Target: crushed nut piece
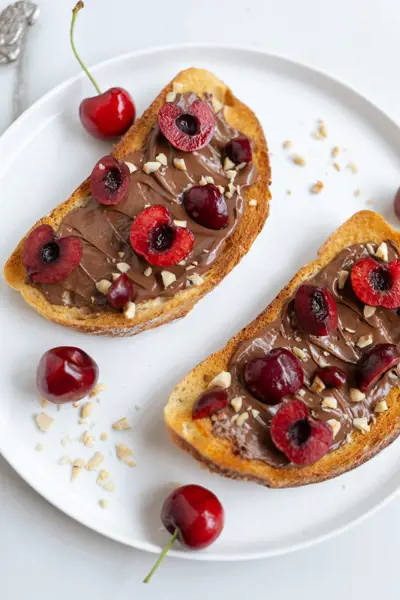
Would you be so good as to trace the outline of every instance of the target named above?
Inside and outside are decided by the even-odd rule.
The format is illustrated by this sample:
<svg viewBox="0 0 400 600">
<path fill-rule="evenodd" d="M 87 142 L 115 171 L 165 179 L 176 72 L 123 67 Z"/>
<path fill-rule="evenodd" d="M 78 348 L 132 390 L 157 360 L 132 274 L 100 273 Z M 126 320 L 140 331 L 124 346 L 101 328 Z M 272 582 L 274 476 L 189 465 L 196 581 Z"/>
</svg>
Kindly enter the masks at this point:
<svg viewBox="0 0 400 600">
<path fill-rule="evenodd" d="M 224 161 L 224 170 L 227 171 L 231 170 L 235 168 L 235 163 L 232 161 L 227 157 L 226 157 Z"/>
<path fill-rule="evenodd" d="M 112 424 L 112 428 L 117 431 L 131 429 L 131 426 L 126 417 L 124 417 L 120 419 Z"/>
<path fill-rule="evenodd" d="M 174 102 L 176 98 L 176 94 L 173 90 L 166 95 L 166 102 Z"/>
<path fill-rule="evenodd" d="M 386 400 L 381 400 L 383 401 L 380 401 L 375 405 L 374 412 L 380 414 L 378 413 L 382 413 L 388 410 L 388 406 Z"/>
<path fill-rule="evenodd" d="M 336 146 L 332 148 L 331 153 L 332 158 L 337 158 L 340 152 L 340 148 L 337 146 Z"/>
<path fill-rule="evenodd" d="M 59 465 L 63 465 L 70 464 L 71 462 L 71 460 L 69 456 L 62 456 L 58 462 Z"/>
<path fill-rule="evenodd" d="M 336 409 L 337 407 L 337 399 L 332 396 L 327 396 L 322 400 L 321 405 L 323 408 L 332 409 Z"/>
<path fill-rule="evenodd" d="M 109 438 L 109 434 L 106 432 L 102 432 L 100 435 L 100 439 L 101 441 L 105 441 Z"/>
<path fill-rule="evenodd" d="M 97 395 L 105 390 L 107 386 L 105 385 L 107 384 L 100 383 L 96 385 L 90 393 L 89 396 L 91 398 L 95 397 Z"/>
<path fill-rule="evenodd" d="M 315 137 L 316 137 L 319 139 L 326 139 L 328 136 L 328 132 L 326 124 L 321 120 L 317 129 Z"/>
<path fill-rule="evenodd" d="M 349 275 L 349 272 L 344 270 L 340 270 L 338 274 L 338 287 L 339 289 L 343 289 L 344 288 Z"/>
<path fill-rule="evenodd" d="M 339 173 L 341 171 L 340 166 L 337 162 L 335 162 L 334 161 L 333 166 Z"/>
<path fill-rule="evenodd" d="M 354 334 L 356 331 L 350 328 L 346 327 L 344 328 L 345 330 L 346 331 L 351 334 Z"/>
<path fill-rule="evenodd" d="M 107 280 L 103 279 L 101 280 L 95 284 L 98 291 L 104 295 L 107 295 L 109 289 L 111 285 L 111 282 Z"/>
<path fill-rule="evenodd" d="M 217 113 L 223 108 L 223 104 L 213 95 L 211 97 L 211 103 L 215 113 Z"/>
<path fill-rule="evenodd" d="M 237 171 L 235 170 L 227 170 L 226 173 L 227 178 L 232 181 L 234 180 L 237 174 Z"/>
<path fill-rule="evenodd" d="M 128 302 L 124 309 L 124 314 L 125 318 L 129 319 L 133 319 L 135 317 L 136 311 L 136 306 L 134 302 L 130 301 L 131 302 Z"/>
<path fill-rule="evenodd" d="M 147 267 L 144 272 L 144 274 L 147 278 L 148 277 L 152 274 L 152 269 L 151 267 Z"/>
<path fill-rule="evenodd" d="M 50 428 L 54 422 L 54 419 L 46 414 L 46 413 L 43 412 L 38 415 L 36 415 L 36 422 L 41 432 L 48 432 Z"/>
<path fill-rule="evenodd" d="M 240 396 L 236 396 L 238 397 L 234 397 L 231 401 L 231 405 L 235 411 L 235 412 L 239 412 L 242 406 L 242 397 Z"/>
<path fill-rule="evenodd" d="M 98 486 L 99 485 L 104 489 L 112 493 L 115 489 L 115 485 L 110 478 L 110 473 L 106 470 L 104 469 L 100 470 L 100 471 L 96 481 L 97 481 Z"/>
<path fill-rule="evenodd" d="M 213 387 L 220 387 L 218 388 L 226 389 L 230 387 L 231 383 L 231 373 L 226 371 L 223 371 L 214 377 L 208 385 L 208 389 L 209 389 Z"/>
<path fill-rule="evenodd" d="M 292 190 L 288 189 L 286 192 L 287 195 L 290 196 L 292 195 Z"/>
<path fill-rule="evenodd" d="M 121 263 L 117 263 L 117 265 L 116 265 L 118 269 L 121 273 L 125 273 L 129 271 L 130 270 L 130 266 L 129 264 L 124 262 L 119 262 Z"/>
<path fill-rule="evenodd" d="M 230 418 L 231 423 L 235 423 L 239 416 L 238 414 L 234 414 L 231 418 L 231 420 Z"/>
<path fill-rule="evenodd" d="M 313 382 L 311 386 L 311 390 L 316 392 L 318 393 L 322 392 L 325 388 L 326 387 L 322 380 L 317 376 L 315 376 Z"/>
<path fill-rule="evenodd" d="M 181 227 L 185 228 L 187 225 L 187 221 L 181 220 L 174 220 L 173 222 L 176 227 Z"/>
<path fill-rule="evenodd" d="M 75 481 L 82 470 L 85 466 L 85 461 L 82 459 L 76 459 L 73 463 L 72 465 L 71 480 Z"/>
<path fill-rule="evenodd" d="M 353 421 L 353 426 L 364 434 L 370 431 L 370 426 L 369 426 L 367 417 L 360 417 L 358 418 L 354 418 Z"/>
<path fill-rule="evenodd" d="M 40 396 L 40 403 L 42 408 L 45 408 L 46 407 L 48 402 L 47 401 L 44 397 Z"/>
<path fill-rule="evenodd" d="M 303 350 L 297 347 L 293 347 L 292 350 L 293 354 L 295 354 L 298 358 L 302 359 L 306 359 L 307 357 L 307 353 Z"/>
<path fill-rule="evenodd" d="M 184 89 L 184 85 L 182 83 L 178 82 L 173 82 L 173 92 L 178 93 L 183 93 Z"/>
<path fill-rule="evenodd" d="M 375 253 L 375 257 L 383 261 L 384 262 L 388 262 L 388 248 L 386 243 L 382 242 L 377 249 Z"/>
<path fill-rule="evenodd" d="M 305 166 L 306 164 L 305 158 L 298 154 L 294 154 L 291 158 L 293 163 L 298 166 Z"/>
<path fill-rule="evenodd" d="M 367 242 L 366 247 L 370 255 L 374 255 L 375 253 L 375 251 L 373 245 L 369 243 L 368 244 Z"/>
<path fill-rule="evenodd" d="M 137 167 L 132 163 L 128 161 L 124 161 L 126 166 L 128 167 L 130 174 L 131 174 L 136 171 L 137 171 Z"/>
<path fill-rule="evenodd" d="M 85 419 L 91 416 L 92 415 L 95 404 L 91 402 L 86 402 L 82 407 L 80 413 L 81 417 Z"/>
<path fill-rule="evenodd" d="M 245 412 L 239 415 L 236 421 L 236 424 L 240 427 L 244 424 L 247 419 L 248 421 L 249 416 L 247 411 L 245 411 Z"/>
<path fill-rule="evenodd" d="M 163 166 L 167 166 L 168 164 L 167 156 L 163 153 L 161 153 L 156 156 L 156 161 L 161 163 Z"/>
<path fill-rule="evenodd" d="M 290 140 L 285 140 L 282 145 L 285 150 L 291 149 L 294 145 L 292 141 Z"/>
<path fill-rule="evenodd" d="M 358 169 L 356 165 L 352 162 L 349 162 L 346 166 L 346 168 L 350 170 L 353 174 L 357 174 L 358 173 Z"/>
<path fill-rule="evenodd" d="M 365 305 L 363 311 L 363 313 L 365 318 L 369 318 L 373 316 L 374 315 L 376 311 L 376 307 L 367 305 Z"/>
<path fill-rule="evenodd" d="M 132 459 L 133 453 L 131 449 L 126 445 L 122 443 L 118 443 L 116 446 L 116 450 L 118 458 L 128 466 L 131 468 L 136 466 L 136 464 Z"/>
<path fill-rule="evenodd" d="M 373 336 L 370 334 L 366 335 L 364 335 L 359 337 L 356 343 L 356 344 L 359 348 L 363 348 L 368 346 L 372 344 L 373 342 Z"/>
<path fill-rule="evenodd" d="M 301 397 L 304 397 L 306 393 L 304 389 L 300 389 L 299 391 L 298 389 L 297 395 Z"/>
<path fill-rule="evenodd" d="M 326 422 L 332 427 L 333 431 L 333 437 L 335 438 L 341 427 L 341 425 L 339 421 L 335 419 L 330 419 Z"/>
<path fill-rule="evenodd" d="M 118 252 L 118 254 L 120 258 L 124 258 L 125 254 L 125 252 Z"/>
<path fill-rule="evenodd" d="M 81 442 L 87 447 L 92 447 L 95 440 L 94 438 L 88 430 L 86 430 L 82 435 L 80 439 Z"/>
<path fill-rule="evenodd" d="M 197 274 L 192 274 L 194 275 L 189 275 L 187 276 L 187 280 L 194 286 L 201 286 L 204 282 L 204 278 Z"/>
<path fill-rule="evenodd" d="M 167 271 L 162 271 L 161 274 L 162 281 L 165 288 L 169 287 L 171 285 L 176 281 L 176 277 L 174 273 Z"/>
<path fill-rule="evenodd" d="M 87 471 L 92 471 L 94 470 L 101 465 L 104 460 L 104 456 L 101 452 L 97 451 L 96 451 L 92 457 L 91 457 L 86 466 Z"/>
<path fill-rule="evenodd" d="M 64 447 L 68 445 L 69 441 L 69 440 L 68 436 L 63 437 L 60 441 L 61 445 Z"/>
<path fill-rule="evenodd" d="M 121 275 L 121 273 L 118 273 L 116 272 L 111 274 L 112 276 L 113 281 L 116 281 Z M 93 299 L 94 301 L 94 298 Z"/>
<path fill-rule="evenodd" d="M 143 171 L 147 174 L 151 174 L 157 171 L 158 171 L 161 166 L 161 162 L 157 161 L 148 161 L 150 162 L 146 162 L 143 166 Z"/>
<path fill-rule="evenodd" d="M 106 509 L 108 506 L 108 500 L 104 499 L 100 499 L 99 502 L 100 507 L 104 509 Z"/>
<path fill-rule="evenodd" d="M 248 163 L 244 162 L 240 163 L 235 167 L 237 171 L 239 171 L 246 167 Z"/>
<path fill-rule="evenodd" d="M 355 388 L 350 388 L 349 393 L 350 400 L 355 403 L 363 401 L 365 398 L 365 394 L 360 391 L 359 389 Z"/>
<path fill-rule="evenodd" d="M 173 161 L 175 168 L 179 169 L 177 170 L 186 171 L 187 169 L 186 164 L 184 159 L 182 159 L 174 158 Z"/>
<path fill-rule="evenodd" d="M 251 412 L 254 419 L 255 417 L 255 419 L 259 416 L 260 412 L 259 410 L 255 409 L 251 409 Z"/>
<path fill-rule="evenodd" d="M 317 194 L 321 193 L 324 187 L 324 185 L 322 181 L 317 181 L 311 188 L 311 193 L 316 194 Z"/>
</svg>

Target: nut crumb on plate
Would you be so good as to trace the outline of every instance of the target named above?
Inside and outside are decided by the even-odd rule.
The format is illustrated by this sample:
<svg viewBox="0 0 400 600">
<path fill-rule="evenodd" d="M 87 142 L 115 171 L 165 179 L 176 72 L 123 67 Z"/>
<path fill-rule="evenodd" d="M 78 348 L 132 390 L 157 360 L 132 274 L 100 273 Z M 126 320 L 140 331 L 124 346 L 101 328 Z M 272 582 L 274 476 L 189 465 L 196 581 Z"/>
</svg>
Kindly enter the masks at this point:
<svg viewBox="0 0 400 600">
<path fill-rule="evenodd" d="M 45 449 L 44 448 L 43 444 L 40 444 L 40 443 L 36 445 L 35 450 L 39 452 L 41 452 Z"/>
<path fill-rule="evenodd" d="M 100 499 L 99 502 L 100 507 L 104 509 L 106 509 L 108 506 L 108 500 L 104 499 Z"/>
<path fill-rule="evenodd" d="M 98 394 L 102 392 L 107 388 L 106 384 L 102 383 L 98 383 L 93 389 L 90 393 L 89 396 L 91 398 L 95 397 Z"/>
<path fill-rule="evenodd" d="M 311 193 L 316 194 L 317 194 L 321 193 L 324 188 L 324 185 L 322 181 L 317 181 L 311 188 Z"/>
<path fill-rule="evenodd" d="M 101 441 L 105 441 L 109 438 L 109 434 L 106 432 L 102 432 L 100 435 L 100 439 Z"/>
<path fill-rule="evenodd" d="M 61 457 L 58 462 L 59 465 L 66 465 L 71 463 L 71 461 L 70 457 L 65 455 L 66 456 Z"/>
<path fill-rule="evenodd" d="M 42 408 L 45 408 L 47 406 L 48 402 L 44 397 L 40 396 L 40 403 Z"/>
<path fill-rule="evenodd" d="M 50 428 L 54 422 L 54 418 L 50 417 L 50 416 L 43 412 L 38 415 L 36 415 L 36 422 L 39 429 L 43 432 L 48 432 Z"/>
<path fill-rule="evenodd" d="M 341 170 L 340 166 L 336 161 L 335 163 L 334 161 L 333 166 L 336 170 L 336 171 L 340 172 Z"/>
<path fill-rule="evenodd" d="M 357 174 L 358 173 L 358 169 L 354 162 L 350 162 L 348 164 L 347 162 L 346 168 L 350 170 L 353 174 Z"/>
<path fill-rule="evenodd" d="M 338 146 L 334 146 L 331 151 L 331 154 L 332 158 L 337 158 L 340 152 L 340 148 Z"/>
<path fill-rule="evenodd" d="M 293 163 L 298 166 L 305 166 L 306 164 L 305 158 L 298 154 L 293 154 L 291 158 Z"/>
<path fill-rule="evenodd" d="M 119 443 L 117 444 L 116 445 L 116 451 L 118 458 L 128 466 L 131 468 L 136 466 L 136 464 L 132 459 L 133 454 L 132 450 L 125 444 L 123 443 Z"/>
<path fill-rule="evenodd" d="M 292 148 L 294 144 L 293 143 L 291 140 L 285 140 L 282 144 L 282 145 L 285 150 L 290 149 Z"/>
<path fill-rule="evenodd" d="M 80 439 L 81 442 L 87 447 L 92 447 L 94 442 L 95 442 L 95 439 L 87 429 L 82 435 Z"/>
<path fill-rule="evenodd" d="M 117 431 L 131 429 L 131 426 L 126 417 L 124 417 L 120 419 L 112 424 L 112 428 Z"/>
<path fill-rule="evenodd" d="M 101 465 L 104 460 L 104 456 L 101 452 L 97 451 L 96 451 L 92 457 L 91 457 L 86 466 L 86 470 L 90 471 L 94 470 Z"/>
<path fill-rule="evenodd" d="M 93 412 L 95 405 L 93 402 L 88 402 L 84 404 L 81 409 L 80 416 L 84 419 L 85 419 L 91 416 Z"/>
</svg>

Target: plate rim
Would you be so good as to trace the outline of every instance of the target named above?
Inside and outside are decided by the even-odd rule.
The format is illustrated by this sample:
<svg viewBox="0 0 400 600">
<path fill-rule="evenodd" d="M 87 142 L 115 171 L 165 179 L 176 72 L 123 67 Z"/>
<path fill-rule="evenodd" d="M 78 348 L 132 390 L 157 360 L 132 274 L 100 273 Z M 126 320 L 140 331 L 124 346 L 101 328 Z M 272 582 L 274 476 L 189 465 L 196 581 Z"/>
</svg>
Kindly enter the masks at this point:
<svg viewBox="0 0 400 600">
<path fill-rule="evenodd" d="M 400 125 L 374 102 L 347 82 L 326 71 L 301 61 L 295 60 L 282 54 L 274 53 L 264 49 L 238 45 L 207 42 L 192 42 L 188 43 L 160 45 L 150 48 L 143 48 L 123 53 L 100 62 L 90 67 L 92 71 L 108 68 L 114 64 L 128 60 L 136 60 L 146 56 L 169 53 L 187 49 L 192 51 L 213 50 L 218 52 L 247 54 L 283 63 L 293 68 L 299 69 L 306 73 L 316 75 L 321 79 L 343 88 L 371 109 L 390 125 L 400 132 Z M 231 554 L 222 552 L 193 553 L 180 550 L 171 550 L 168 556 L 190 560 L 213 561 L 225 562 L 250 560 L 280 556 L 315 545 L 333 538 L 363 522 L 389 503 L 398 494 L 400 487 L 400 480 L 393 490 L 363 513 L 340 526 L 302 542 L 285 545 L 276 549 Z M 115 533 L 96 523 L 88 523 L 72 508 L 65 507 L 45 491 L 40 490 L 33 477 L 17 466 L 13 457 L 7 455 L 3 443 L 0 448 L 0 453 L 21 478 L 37 493 L 48 502 L 63 513 L 89 529 L 107 538 L 134 548 L 156 554 L 160 552 L 160 547 L 154 543 L 138 541 L 134 542 L 126 536 Z M 12 123 L 4 131 L 0 136 L 0 148 L 10 140 L 19 127 L 23 126 L 25 121 L 43 105 L 51 101 L 53 97 L 85 77 L 81 72 L 56 85 L 32 104 Z M 9 162 L 5 161 L 2 171 L 8 168 Z M 7 439 L 7 433 L 2 440 Z M 2 424 L 0 417 L 0 429 Z"/>
</svg>

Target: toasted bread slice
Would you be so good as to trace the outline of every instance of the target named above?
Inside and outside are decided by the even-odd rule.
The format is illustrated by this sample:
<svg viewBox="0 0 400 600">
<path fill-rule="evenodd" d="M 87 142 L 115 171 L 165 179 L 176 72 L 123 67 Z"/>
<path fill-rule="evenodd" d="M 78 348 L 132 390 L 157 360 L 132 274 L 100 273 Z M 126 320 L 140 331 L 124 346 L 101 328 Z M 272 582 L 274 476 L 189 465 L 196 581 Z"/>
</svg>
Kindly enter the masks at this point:
<svg viewBox="0 0 400 600">
<path fill-rule="evenodd" d="M 302 468 L 290 467 L 276 468 L 257 460 L 245 460 L 235 453 L 232 442 L 213 435 L 211 419 L 192 420 L 192 410 L 194 402 L 207 387 L 207 383 L 220 372 L 226 370 L 239 344 L 245 340 L 255 337 L 262 328 L 278 317 L 284 304 L 302 282 L 311 277 L 327 264 L 344 248 L 353 244 L 372 242 L 378 243 L 391 239 L 400 251 L 400 233 L 387 224 L 382 217 L 372 211 L 362 211 L 355 214 L 334 233 L 321 248 L 316 261 L 302 268 L 276 298 L 254 321 L 233 337 L 223 349 L 207 358 L 189 373 L 174 389 L 165 408 L 164 417 L 173 441 L 212 471 L 231 478 L 253 481 L 269 487 L 280 488 L 305 485 L 333 478 L 362 464 L 387 446 L 400 434 L 400 416 L 399 387 L 392 388 L 386 399 L 389 409 L 380 415 L 367 434 L 355 431 L 351 442 L 326 455 L 316 463 Z"/>
<path fill-rule="evenodd" d="M 210 93 L 224 105 L 224 116 L 230 125 L 240 130 L 254 141 L 253 159 L 258 170 L 258 176 L 256 182 L 244 191 L 245 209 L 243 216 L 234 233 L 227 241 L 223 251 L 204 276 L 204 282 L 201 286 L 188 288 L 177 292 L 173 297 L 146 301 L 137 304 L 135 319 L 126 319 L 123 314 L 104 312 L 87 315 L 77 308 L 50 304 L 41 292 L 26 283 L 26 272 L 22 262 L 23 238 L 5 265 L 4 274 L 10 285 L 21 293 L 25 300 L 45 318 L 59 324 L 92 334 L 101 334 L 109 336 L 123 336 L 132 335 L 158 326 L 184 316 L 192 309 L 196 302 L 212 289 L 224 278 L 246 253 L 261 230 L 268 214 L 269 200 L 270 167 L 267 146 L 261 126 L 254 113 L 234 96 L 229 88 L 218 78 L 206 70 L 191 68 L 179 73 L 161 92 L 151 105 L 115 147 L 113 153 L 116 158 L 123 159 L 128 153 L 141 148 L 157 120 L 158 113 L 175 82 L 182 84 L 184 92 L 191 91 L 201 97 L 206 93 Z M 63 218 L 68 212 L 84 203 L 90 191 L 89 179 L 86 179 L 67 201 L 56 207 L 50 215 L 40 220 L 34 227 L 46 222 L 57 231 Z M 247 198 L 255 199 L 257 205 L 248 206 Z"/>
</svg>

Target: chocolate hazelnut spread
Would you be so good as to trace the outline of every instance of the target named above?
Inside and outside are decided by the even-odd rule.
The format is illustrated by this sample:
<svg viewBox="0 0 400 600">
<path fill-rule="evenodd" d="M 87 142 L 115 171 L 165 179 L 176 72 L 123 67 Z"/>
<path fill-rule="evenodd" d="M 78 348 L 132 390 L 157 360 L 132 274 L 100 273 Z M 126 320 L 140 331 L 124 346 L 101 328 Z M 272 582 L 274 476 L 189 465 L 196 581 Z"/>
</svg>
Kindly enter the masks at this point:
<svg viewBox="0 0 400 600">
<path fill-rule="evenodd" d="M 112 282 L 114 273 L 119 273 L 118 263 L 126 263 L 130 267 L 127 273 L 135 287 L 135 303 L 173 294 L 191 284 L 187 276 L 206 272 L 221 253 L 228 237 L 233 233 L 244 211 L 244 203 L 240 189 L 253 184 L 257 175 L 253 161 L 237 170 L 232 197 L 227 200 L 229 220 L 226 228 L 219 230 L 208 229 L 191 220 L 182 203 L 183 192 L 191 185 L 198 184 L 202 178 L 212 177 L 215 185 L 227 188 L 230 182 L 223 167 L 225 145 L 240 133 L 229 125 L 221 111 L 215 115 L 216 125 L 212 141 L 201 150 L 192 152 L 181 152 L 172 147 L 160 132 L 157 124 L 151 131 L 143 148 L 126 156 L 125 160 L 138 168 L 130 176 L 129 188 L 126 197 L 117 205 L 103 206 L 89 196 L 84 205 L 69 212 L 62 221 L 58 233 L 59 237 L 73 235 L 82 238 L 83 252 L 79 266 L 61 283 L 35 284 L 52 304 L 75 306 L 91 312 L 107 308 L 106 297 L 97 291 L 96 283 L 104 279 Z M 184 262 L 165 268 L 152 266 L 150 275 L 149 264 L 132 250 L 129 240 L 130 229 L 135 216 L 146 207 L 155 204 L 166 206 L 176 221 L 185 221 L 195 237 L 193 249 Z M 145 163 L 155 161 L 158 154 L 165 154 L 168 164 L 152 174 L 146 174 L 142 168 Z M 177 96 L 176 103 L 184 109 L 197 99 L 196 94 L 186 93 Z M 165 289 L 160 273 L 166 269 L 176 276 L 176 281 Z M 180 170 L 174 166 L 174 158 L 185 160 L 186 170 Z"/>
<path fill-rule="evenodd" d="M 261 403 L 247 391 L 242 381 L 243 368 L 249 360 L 264 356 L 273 348 L 281 347 L 291 350 L 296 347 L 305 353 L 301 361 L 304 372 L 304 384 L 297 396 L 308 406 L 314 418 L 326 421 L 332 419 L 337 420 L 341 427 L 334 436 L 330 451 L 350 441 L 354 418 L 365 417 L 370 425 L 375 418 L 374 409 L 377 403 L 386 397 L 392 387 L 400 385 L 397 369 L 388 370 L 366 394 L 362 402 L 351 402 L 348 390 L 357 388 L 356 368 L 364 352 L 376 344 L 383 343 L 397 344 L 400 340 L 400 317 L 397 311 L 378 307 L 372 316 L 366 318 L 363 311 L 364 305 L 355 297 L 349 278 L 343 289 L 339 289 L 338 280 L 340 270 L 350 271 L 353 264 L 361 258 L 368 257 L 369 253 L 366 245 L 353 245 L 340 252 L 333 260 L 310 279 L 309 283 L 318 286 L 326 286 L 332 293 L 337 305 L 338 315 L 338 328 L 330 336 L 318 337 L 306 334 L 297 326 L 293 308 L 294 295 L 285 303 L 280 317 L 264 328 L 257 337 L 241 343 L 232 359 L 229 367 L 233 380 L 228 391 L 230 399 L 242 396 L 241 412 L 248 411 L 248 419 L 239 426 L 230 420 L 236 414 L 231 407 L 219 414 L 213 424 L 213 435 L 233 440 L 237 451 L 244 459 L 257 459 L 274 466 L 286 466 L 289 460 L 273 445 L 270 434 L 270 421 L 281 405 L 271 406 Z M 313 391 L 311 387 L 315 372 L 319 368 L 327 365 L 341 368 L 348 376 L 347 382 L 340 388 L 326 388 L 320 392 Z M 372 335 L 372 344 L 364 348 L 357 347 L 357 339 L 367 335 Z M 321 403 L 325 397 L 334 397 L 337 402 L 337 408 L 323 408 Z M 390 261 L 398 258 L 397 250 L 392 242 L 387 242 Z M 376 245 L 371 244 L 369 249 L 376 249 Z"/>
</svg>

